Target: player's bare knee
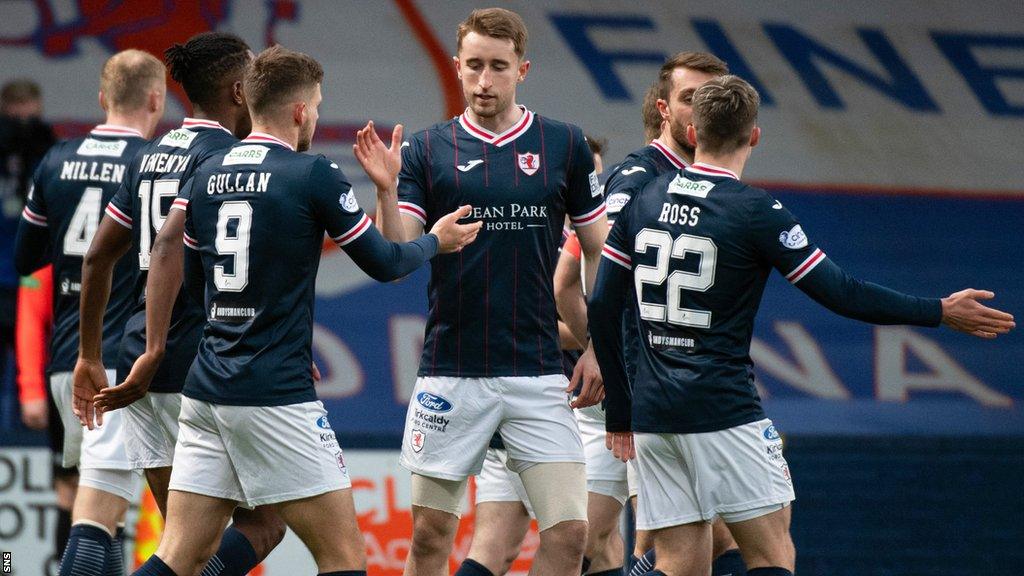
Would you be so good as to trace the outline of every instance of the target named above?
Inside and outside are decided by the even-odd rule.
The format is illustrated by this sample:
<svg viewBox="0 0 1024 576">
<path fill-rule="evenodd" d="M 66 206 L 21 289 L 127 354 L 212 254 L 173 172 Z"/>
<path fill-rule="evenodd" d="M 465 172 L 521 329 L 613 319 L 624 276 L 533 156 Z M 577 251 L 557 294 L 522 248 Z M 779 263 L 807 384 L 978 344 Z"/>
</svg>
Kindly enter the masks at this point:
<svg viewBox="0 0 1024 576">
<path fill-rule="evenodd" d="M 236 509 L 233 515 L 233 522 L 232 526 L 247 538 L 259 558 L 265 558 L 284 538 L 287 526 L 281 516 L 269 508 L 261 507 L 254 510 L 247 510 L 243 508 Z"/>
<path fill-rule="evenodd" d="M 585 551 L 588 526 L 587 521 L 575 520 L 569 520 L 558 523 L 547 529 L 540 532 L 540 547 L 550 549 L 558 549 L 560 554 L 582 557 Z"/>
<path fill-rule="evenodd" d="M 457 527 L 457 518 L 452 514 L 438 510 L 422 508 L 414 515 L 412 544 L 412 553 L 420 557 L 448 553 L 450 543 L 454 537 Z"/>
</svg>

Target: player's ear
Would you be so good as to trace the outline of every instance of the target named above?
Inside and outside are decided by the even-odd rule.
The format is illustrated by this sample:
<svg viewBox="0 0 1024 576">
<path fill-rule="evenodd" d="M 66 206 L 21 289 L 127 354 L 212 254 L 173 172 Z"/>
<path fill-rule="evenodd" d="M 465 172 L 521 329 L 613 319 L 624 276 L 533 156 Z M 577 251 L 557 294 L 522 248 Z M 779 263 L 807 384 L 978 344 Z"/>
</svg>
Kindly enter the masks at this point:
<svg viewBox="0 0 1024 576">
<path fill-rule="evenodd" d="M 523 82 L 527 76 L 531 63 L 529 60 L 522 60 L 518 68 L 518 81 Z"/>
<path fill-rule="evenodd" d="M 461 80 L 462 76 L 461 68 L 461 64 L 460 60 L 458 56 L 453 56 L 452 58 L 456 73 L 458 78 Z"/>
<path fill-rule="evenodd" d="M 697 148 L 697 138 L 696 129 L 692 123 L 687 125 L 686 132 L 686 137 L 687 141 L 692 147 Z"/>
<path fill-rule="evenodd" d="M 752 130 L 750 140 L 750 147 L 754 147 L 758 145 L 761 135 L 761 131 L 759 127 L 755 126 Z"/>
<path fill-rule="evenodd" d="M 300 101 L 294 105 L 293 110 L 293 120 L 297 126 L 305 126 L 306 118 L 308 113 L 307 106 L 305 102 Z"/>
<path fill-rule="evenodd" d="M 98 101 L 101 108 L 105 113 L 108 108 L 105 94 L 101 89 L 98 94 Z"/>
<path fill-rule="evenodd" d="M 666 100 L 659 98 L 656 101 L 656 107 L 660 114 L 663 121 L 668 121 L 670 117 L 669 113 L 668 104 Z"/>
<path fill-rule="evenodd" d="M 246 104 L 242 81 L 238 80 L 233 83 L 231 88 L 232 94 L 232 100 L 235 105 L 240 106 L 245 106 Z"/>
</svg>

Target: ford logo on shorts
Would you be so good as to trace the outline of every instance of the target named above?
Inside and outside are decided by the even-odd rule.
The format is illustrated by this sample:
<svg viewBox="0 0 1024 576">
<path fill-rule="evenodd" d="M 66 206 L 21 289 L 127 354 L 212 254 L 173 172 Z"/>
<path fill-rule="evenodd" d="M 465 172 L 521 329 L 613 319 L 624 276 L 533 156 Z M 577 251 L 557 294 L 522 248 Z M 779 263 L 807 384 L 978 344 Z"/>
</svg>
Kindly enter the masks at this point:
<svg viewBox="0 0 1024 576">
<path fill-rule="evenodd" d="M 774 425 L 770 425 L 764 430 L 763 435 L 766 440 L 775 440 L 780 439 L 780 436 L 776 429 Z"/>
<path fill-rule="evenodd" d="M 417 396 L 418 403 L 429 411 L 440 413 L 445 413 L 453 409 L 453 404 L 443 397 L 426 392 L 420 392 Z"/>
<path fill-rule="evenodd" d="M 331 430 L 331 427 L 327 416 L 320 416 L 316 421 L 317 426 L 322 429 Z"/>
</svg>

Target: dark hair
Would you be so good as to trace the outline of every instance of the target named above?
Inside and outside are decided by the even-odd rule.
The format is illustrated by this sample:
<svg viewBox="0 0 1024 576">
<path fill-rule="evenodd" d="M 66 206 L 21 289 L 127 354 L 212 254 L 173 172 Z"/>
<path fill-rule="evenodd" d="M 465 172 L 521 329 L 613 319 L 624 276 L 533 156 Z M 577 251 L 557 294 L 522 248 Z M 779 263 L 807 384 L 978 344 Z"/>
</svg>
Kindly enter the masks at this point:
<svg viewBox="0 0 1024 576">
<path fill-rule="evenodd" d="M 657 101 L 659 97 L 659 83 L 655 82 L 650 86 L 645 94 L 641 109 L 642 118 L 644 130 L 644 143 L 646 144 L 660 136 L 662 127 L 663 119 L 657 105 Z"/>
<path fill-rule="evenodd" d="M 470 32 L 476 32 L 482 35 L 504 40 L 505 39 L 512 40 L 515 53 L 520 59 L 525 55 L 528 34 L 525 24 L 520 16 L 515 12 L 501 8 L 485 8 L 473 10 L 469 16 L 459 25 L 457 35 L 457 53 L 461 48 L 463 39 Z"/>
<path fill-rule="evenodd" d="M 294 51 L 276 45 L 261 52 L 252 63 L 245 76 L 244 89 L 251 113 L 255 116 L 269 113 L 274 107 L 287 102 L 294 97 L 296 91 L 311 88 L 322 81 L 324 74 L 322 66 L 313 58 L 303 53 Z"/>
<path fill-rule="evenodd" d="M 218 32 L 203 32 L 192 37 L 183 44 L 175 44 L 164 51 L 165 60 L 172 78 L 182 85 L 190 101 L 201 106 L 214 103 L 223 84 L 241 80 L 249 60 L 250 49 L 245 41 L 233 34 Z"/>
<path fill-rule="evenodd" d="M 697 134 L 697 147 L 704 151 L 712 154 L 732 152 L 749 142 L 750 135 L 756 123 L 760 99 L 756 89 L 738 76 L 727 75 L 710 80 L 695 91 L 693 98 L 692 121 Z"/>
<path fill-rule="evenodd" d="M 672 86 L 672 75 L 674 70 L 678 68 L 687 68 L 714 75 L 724 75 L 729 73 L 728 66 L 725 62 L 712 54 L 701 52 L 680 52 L 667 60 L 661 67 L 658 78 L 659 92 L 659 98 L 668 101 Z"/>
<path fill-rule="evenodd" d="M 40 87 L 35 81 L 28 79 L 18 79 L 7 82 L 0 90 L 0 103 L 5 104 L 13 104 L 40 100 L 42 96 Z"/>
<path fill-rule="evenodd" d="M 606 139 L 597 138 L 589 135 L 584 135 L 592 154 L 602 155 L 606 150 L 608 142 Z"/>
</svg>

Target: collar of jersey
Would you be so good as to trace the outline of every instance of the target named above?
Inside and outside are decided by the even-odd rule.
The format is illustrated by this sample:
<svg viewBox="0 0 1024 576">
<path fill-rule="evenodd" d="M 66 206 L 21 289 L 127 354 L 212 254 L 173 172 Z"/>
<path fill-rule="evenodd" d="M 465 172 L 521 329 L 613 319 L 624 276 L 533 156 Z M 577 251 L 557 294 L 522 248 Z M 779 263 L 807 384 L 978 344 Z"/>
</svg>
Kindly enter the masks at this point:
<svg viewBox="0 0 1024 576">
<path fill-rule="evenodd" d="M 240 142 L 244 143 L 275 144 L 285 147 L 290 150 L 294 151 L 294 147 L 288 143 L 270 134 L 259 132 L 253 132 Z"/>
<path fill-rule="evenodd" d="M 500 147 L 513 141 L 518 137 L 526 132 L 532 124 L 535 115 L 524 106 L 520 105 L 519 107 L 523 112 L 523 114 L 518 122 L 508 129 L 498 135 L 475 124 L 471 121 L 466 113 L 464 113 L 458 117 L 459 123 L 466 132 L 472 136 L 490 144 Z"/>
<path fill-rule="evenodd" d="M 230 131 L 218 122 L 210 120 L 199 119 L 186 117 L 183 120 L 181 127 L 185 129 L 204 128 L 218 128 L 230 134 Z"/>
<path fill-rule="evenodd" d="M 682 169 L 690 165 L 683 159 L 672 150 L 664 145 L 656 139 L 650 141 L 650 145 L 658 150 L 678 169 Z"/>
<path fill-rule="evenodd" d="M 119 137 L 133 137 L 144 138 L 143 134 L 139 131 L 133 128 L 123 126 L 108 124 L 102 124 L 96 126 L 90 133 L 90 135 L 98 136 Z"/>
<path fill-rule="evenodd" d="M 698 162 L 686 168 L 686 170 L 692 173 L 708 176 L 722 177 L 726 177 L 739 180 L 739 177 L 733 172 L 724 168 L 718 167 L 703 163 Z"/>
</svg>

